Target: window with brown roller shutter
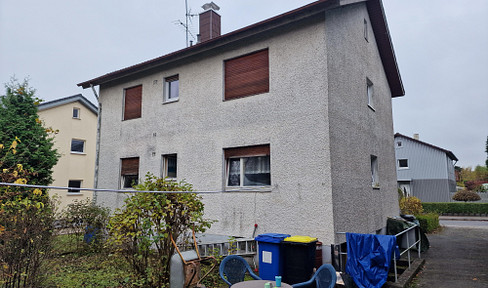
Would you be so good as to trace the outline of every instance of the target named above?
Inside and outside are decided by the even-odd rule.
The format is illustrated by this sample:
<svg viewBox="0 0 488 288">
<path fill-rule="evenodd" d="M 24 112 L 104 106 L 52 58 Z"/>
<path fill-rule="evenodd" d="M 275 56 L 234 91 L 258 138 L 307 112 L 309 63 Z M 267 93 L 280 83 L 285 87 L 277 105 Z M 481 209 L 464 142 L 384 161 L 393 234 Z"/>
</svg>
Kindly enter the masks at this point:
<svg viewBox="0 0 488 288">
<path fill-rule="evenodd" d="M 227 100 L 249 96 L 269 92 L 269 65 L 268 48 L 257 52 L 224 61 L 225 71 L 225 94 L 224 99 Z"/>
<path fill-rule="evenodd" d="M 125 89 L 124 98 L 124 111 L 123 120 L 128 120 L 132 119 L 139 118 L 141 117 L 142 97 L 142 85 L 141 85 L 134 87 Z"/>
<path fill-rule="evenodd" d="M 130 188 L 134 185 L 138 185 L 139 165 L 139 157 L 133 157 L 131 158 L 125 158 L 121 159 L 121 179 L 122 187 L 125 188 Z"/>
</svg>

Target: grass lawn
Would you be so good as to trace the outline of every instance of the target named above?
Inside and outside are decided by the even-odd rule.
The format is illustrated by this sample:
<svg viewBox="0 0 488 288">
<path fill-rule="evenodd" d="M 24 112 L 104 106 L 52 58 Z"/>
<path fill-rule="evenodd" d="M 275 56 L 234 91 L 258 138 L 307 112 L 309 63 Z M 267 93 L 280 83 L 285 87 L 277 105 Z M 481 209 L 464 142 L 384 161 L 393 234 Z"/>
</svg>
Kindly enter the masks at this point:
<svg viewBox="0 0 488 288">
<path fill-rule="evenodd" d="M 73 237 L 66 235 L 60 235 L 55 238 L 53 249 L 53 254 L 48 263 L 46 263 L 48 270 L 46 277 L 46 287 L 85 287 L 89 288 L 100 287 L 141 287 L 134 284 L 131 278 L 131 268 L 122 256 L 105 252 L 91 252 L 84 247 L 77 247 L 76 243 L 80 243 L 80 241 L 73 241 Z M 217 267 L 201 282 L 208 288 L 221 288 L 228 287 L 220 278 Z M 202 269 L 201 274 L 204 275 L 209 267 L 202 264 Z"/>
</svg>

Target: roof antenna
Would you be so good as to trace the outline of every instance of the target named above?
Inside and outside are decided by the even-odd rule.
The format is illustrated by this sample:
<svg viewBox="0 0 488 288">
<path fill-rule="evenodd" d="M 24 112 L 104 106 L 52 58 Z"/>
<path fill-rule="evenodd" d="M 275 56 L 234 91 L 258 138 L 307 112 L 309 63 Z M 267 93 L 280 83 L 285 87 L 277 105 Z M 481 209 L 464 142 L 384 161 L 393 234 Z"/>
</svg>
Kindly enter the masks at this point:
<svg viewBox="0 0 488 288">
<path fill-rule="evenodd" d="M 185 23 L 184 23 L 180 20 L 178 20 L 179 24 L 183 26 L 185 30 L 186 36 L 186 47 L 189 47 L 189 37 L 191 36 L 193 40 L 195 40 L 195 36 L 191 33 L 189 26 L 189 22 L 191 22 L 191 17 L 194 17 L 199 15 L 197 14 L 191 14 L 191 10 L 189 10 L 188 5 L 188 0 L 185 0 Z"/>
</svg>

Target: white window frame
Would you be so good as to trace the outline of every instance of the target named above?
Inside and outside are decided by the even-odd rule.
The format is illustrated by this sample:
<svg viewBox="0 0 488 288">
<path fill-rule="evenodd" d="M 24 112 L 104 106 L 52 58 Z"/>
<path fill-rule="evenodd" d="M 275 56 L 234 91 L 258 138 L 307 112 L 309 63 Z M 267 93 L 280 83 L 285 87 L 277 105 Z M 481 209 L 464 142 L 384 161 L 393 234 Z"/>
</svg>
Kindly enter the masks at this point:
<svg viewBox="0 0 488 288">
<path fill-rule="evenodd" d="M 164 88 L 164 97 L 163 103 L 168 103 L 177 102 L 179 99 L 179 90 L 180 92 L 179 86 L 179 74 L 175 74 L 175 75 L 167 77 L 165 77 L 163 82 Z M 178 93 L 177 97 L 173 98 L 170 98 L 171 94 L 171 83 L 174 83 L 172 82 L 177 82 L 178 84 Z M 170 80 L 175 77 L 178 77 L 178 79 L 176 80 Z"/>
<path fill-rule="evenodd" d="M 168 154 L 162 155 L 163 170 L 162 173 L 163 178 L 167 178 L 169 180 L 176 180 L 178 176 L 178 158 L 176 153 L 172 154 Z M 174 157 L 176 162 L 176 168 L 175 177 L 170 177 L 169 174 L 168 169 L 169 167 L 168 162 L 169 158 L 171 158 Z"/>
<path fill-rule="evenodd" d="M 248 158 L 263 157 L 269 157 L 269 161 L 271 161 L 270 155 L 262 154 L 261 155 L 257 155 L 238 157 L 239 156 L 234 157 L 230 157 L 226 159 L 226 169 L 225 186 L 226 186 L 228 190 L 230 190 L 238 188 L 242 189 L 243 188 L 247 188 L 251 189 L 256 188 L 256 189 L 263 188 L 267 188 L 271 187 L 271 164 L 269 169 L 270 177 L 270 184 L 268 185 L 254 185 L 246 186 L 244 185 L 244 181 L 245 173 L 242 172 L 245 171 L 244 163 L 244 159 Z M 230 161 L 235 159 L 239 159 L 239 166 L 240 164 L 239 171 L 240 173 L 239 186 L 235 185 L 229 185 L 230 169 Z"/>
<path fill-rule="evenodd" d="M 74 188 L 72 189 L 68 189 L 67 194 L 70 195 L 81 195 L 81 190 L 77 189 L 83 187 L 83 180 L 74 179 L 70 179 L 69 181 L 68 179 L 68 187 L 71 187 L 73 186 L 70 186 L 70 182 L 74 182 L 75 181 L 79 182 L 80 186 L 78 187 L 73 187 Z"/>
<path fill-rule="evenodd" d="M 374 104 L 374 87 L 373 83 L 370 79 L 366 78 L 366 91 L 368 99 L 368 107 L 369 107 L 374 111 L 375 111 Z"/>
<path fill-rule="evenodd" d="M 374 155 L 370 155 L 371 167 L 371 171 L 372 187 L 375 188 L 379 189 L 380 185 L 379 176 L 379 172 L 378 157 Z"/>
<path fill-rule="evenodd" d="M 401 170 L 405 169 L 409 169 L 409 163 L 408 159 L 404 158 L 400 159 L 399 158 L 397 162 L 398 164 L 398 169 Z M 406 161 L 407 166 L 406 164 L 406 166 L 401 166 L 400 163 L 402 161 Z"/>
<path fill-rule="evenodd" d="M 396 141 L 396 148 L 402 148 L 403 146 L 403 145 L 402 141 Z"/>
<path fill-rule="evenodd" d="M 70 153 L 75 154 L 85 154 L 86 146 L 86 142 L 85 140 L 73 138 L 70 143 L 71 144 L 70 147 Z M 74 151 L 72 150 L 73 146 L 73 141 L 78 141 L 83 143 L 83 147 L 82 151 Z"/>
<path fill-rule="evenodd" d="M 81 109 L 77 107 L 73 107 L 72 115 L 73 117 L 71 118 L 76 119 L 81 119 L 80 116 Z M 76 113 L 76 117 L 75 115 L 75 111 L 77 111 Z"/>
</svg>

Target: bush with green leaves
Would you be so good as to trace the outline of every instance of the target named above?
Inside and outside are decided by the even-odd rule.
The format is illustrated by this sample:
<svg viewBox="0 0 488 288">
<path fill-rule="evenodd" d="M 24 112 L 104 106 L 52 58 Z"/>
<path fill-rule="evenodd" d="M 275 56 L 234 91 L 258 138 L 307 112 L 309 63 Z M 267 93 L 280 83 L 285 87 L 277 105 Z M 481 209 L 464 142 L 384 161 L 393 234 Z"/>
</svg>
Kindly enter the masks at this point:
<svg viewBox="0 0 488 288">
<path fill-rule="evenodd" d="M 400 200 L 400 209 L 402 214 L 405 214 L 418 215 L 422 214 L 423 210 L 421 202 L 419 198 L 412 196 L 408 196 L 410 197 L 405 197 Z"/>
<path fill-rule="evenodd" d="M 79 250 L 99 251 L 103 248 L 109 216 L 109 208 L 103 207 L 96 205 L 89 199 L 85 199 L 80 201 L 76 200 L 72 203 L 68 204 L 65 210 L 61 214 L 62 223 L 64 224 L 62 228 L 66 232 L 71 241 L 70 245 L 75 246 Z"/>
<path fill-rule="evenodd" d="M 439 215 L 436 213 L 431 213 L 425 213 L 420 215 L 416 215 L 416 219 L 420 222 L 420 226 L 426 233 L 430 233 L 432 232 L 439 227 Z"/>
<path fill-rule="evenodd" d="M 40 189 L 36 189 L 12 186 L 0 186 L 0 287 L 42 287 L 46 268 L 44 264 L 48 258 L 51 250 L 52 236 L 52 225 L 54 218 L 54 205 L 46 192 Z M 11 168 L 3 168 L 0 174 L 0 182 L 7 182 L 26 185 L 31 177 L 35 177 L 33 172 L 25 170 L 20 163 Z M 16 154 L 15 148 L 11 145 L 7 148 L 0 144 L 0 165 L 9 153 Z"/>
<path fill-rule="evenodd" d="M 460 190 L 455 193 L 452 198 L 453 200 L 457 201 L 472 202 L 481 200 L 481 197 L 475 192 L 468 190 Z"/>
<path fill-rule="evenodd" d="M 479 203 L 457 202 L 446 202 L 442 203 L 422 203 L 423 208 L 427 212 L 434 212 L 440 214 L 454 214 L 452 213 L 461 214 L 479 214 L 488 215 L 488 203 Z"/>
<path fill-rule="evenodd" d="M 172 237 L 176 242 L 179 237 L 193 228 L 197 232 L 204 232 L 213 222 L 204 219 L 204 206 L 199 196 L 194 193 L 136 193 L 126 199 L 123 207 L 116 210 L 109 222 L 109 237 L 108 242 L 117 252 L 122 254 L 132 267 L 134 277 L 133 282 L 146 287 L 166 287 L 169 283 L 169 267 L 170 259 L 176 250 L 170 238 Z M 144 182 L 134 187 L 140 191 L 192 191 L 192 186 L 185 182 L 175 182 L 156 177 L 148 173 Z"/>
</svg>

